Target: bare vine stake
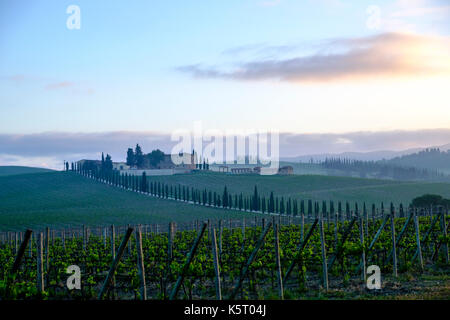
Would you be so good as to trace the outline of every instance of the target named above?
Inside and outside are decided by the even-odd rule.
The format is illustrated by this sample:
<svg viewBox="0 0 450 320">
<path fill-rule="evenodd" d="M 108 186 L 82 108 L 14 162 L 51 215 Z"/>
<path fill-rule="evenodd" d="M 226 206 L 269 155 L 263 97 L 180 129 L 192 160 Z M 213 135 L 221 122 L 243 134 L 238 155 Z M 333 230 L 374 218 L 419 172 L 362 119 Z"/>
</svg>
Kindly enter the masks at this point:
<svg viewBox="0 0 450 320">
<path fill-rule="evenodd" d="M 400 243 L 401 240 L 406 232 L 408 226 L 413 217 L 413 212 L 411 211 L 408 217 L 403 226 L 401 231 L 396 240 L 396 243 Z M 393 254 L 393 250 L 392 248 L 389 254 L 386 259 L 386 261 L 389 261 L 391 258 Z"/>
<path fill-rule="evenodd" d="M 15 241 L 14 253 L 17 253 L 18 251 L 18 244 L 19 240 L 18 237 L 18 233 L 16 232 L 14 232 L 14 243 Z"/>
<path fill-rule="evenodd" d="M 218 254 L 216 238 L 216 233 L 215 228 L 212 228 L 211 238 L 212 240 L 212 247 L 213 259 L 215 274 L 215 278 L 216 296 L 217 300 L 222 300 L 221 287 L 220 270 L 219 265 Z"/>
<path fill-rule="evenodd" d="M 361 259 L 362 269 L 361 278 L 365 283 L 366 277 L 366 263 L 365 250 L 364 231 L 364 219 L 361 215 L 359 223 L 360 238 L 360 242 L 362 247 Z"/>
<path fill-rule="evenodd" d="M 222 239 L 223 231 L 222 220 L 219 220 L 219 246 L 218 251 L 220 257 L 222 254 Z M 245 219 L 244 222 L 245 224 Z M 245 233 L 244 234 L 245 236 Z"/>
<path fill-rule="evenodd" d="M 397 263 L 396 244 L 395 233 L 394 214 L 394 209 L 392 209 L 391 212 L 391 218 L 390 216 L 391 224 L 391 232 L 393 248 L 392 247 L 393 253 L 393 273 L 396 278 L 398 276 L 397 271 Z"/>
<path fill-rule="evenodd" d="M 303 243 L 304 239 L 304 222 L 305 222 L 304 218 L 305 218 L 304 216 L 304 212 L 302 212 L 301 215 L 301 227 L 300 225 L 301 231 L 300 229 L 301 233 L 301 240 Z"/>
<path fill-rule="evenodd" d="M 336 251 L 330 258 L 328 262 L 328 268 L 330 271 L 334 263 L 337 258 L 343 251 L 344 245 L 347 239 L 350 234 L 354 224 L 355 223 L 357 218 L 355 217 L 353 217 L 351 221 L 348 225 L 346 229 L 343 234 L 341 242 Z"/>
<path fill-rule="evenodd" d="M 30 235 L 29 248 L 29 256 L 31 259 L 32 255 L 33 239 L 33 234 Z"/>
<path fill-rule="evenodd" d="M 113 224 L 111 227 L 111 253 L 112 259 L 114 262 L 115 256 L 115 228 Z M 114 274 L 112 279 L 113 291 L 113 298 L 115 298 L 115 289 L 116 283 Z"/>
<path fill-rule="evenodd" d="M 24 238 L 17 253 L 11 272 L 13 274 L 15 274 L 19 268 L 21 261 L 25 253 L 26 248 L 29 241 L 31 237 L 32 231 L 28 229 L 25 234 Z"/>
<path fill-rule="evenodd" d="M 312 235 L 315 228 L 318 222 L 318 219 L 315 219 L 312 225 L 311 225 L 305 238 L 297 247 L 297 252 L 294 258 L 286 272 L 286 273 L 283 279 L 283 282 L 286 283 L 287 279 L 298 261 L 300 260 L 303 249 L 305 248 L 309 240 Z"/>
<path fill-rule="evenodd" d="M 366 208 L 365 208 L 364 212 L 365 228 L 365 238 L 368 239 L 368 235 L 369 223 L 368 212 Z"/>
<path fill-rule="evenodd" d="M 424 268 L 422 254 L 420 239 L 420 235 L 419 222 L 417 215 L 417 209 L 414 215 L 414 221 L 416 240 L 417 248 L 419 260 L 419 264 L 422 272 L 424 271 Z"/>
<path fill-rule="evenodd" d="M 334 228 L 335 226 L 334 231 L 335 241 L 335 245 L 334 247 L 336 251 L 338 244 L 338 227 L 339 229 L 338 222 L 339 224 L 338 217 L 338 213 L 335 213 L 335 223 Z"/>
<path fill-rule="evenodd" d="M 330 212 L 328 212 L 326 213 L 327 217 L 327 227 L 329 233 L 330 230 Z"/>
<path fill-rule="evenodd" d="M 275 218 L 274 216 L 273 221 L 274 241 L 275 251 L 277 278 L 278 282 L 279 296 L 281 300 L 284 300 L 284 294 L 282 276 L 281 265 L 280 258 L 279 237 L 279 228 L 278 224 L 275 223 Z"/>
<path fill-rule="evenodd" d="M 168 265 L 170 265 L 171 260 L 172 262 L 173 252 L 173 223 L 171 222 L 169 223 L 168 232 Z"/>
<path fill-rule="evenodd" d="M 171 300 L 175 299 L 181 285 L 184 279 L 185 274 L 187 271 L 191 262 L 192 262 L 194 256 L 201 239 L 203 237 L 205 230 L 207 227 L 207 223 L 203 223 L 203 225 L 189 253 L 186 261 L 182 269 L 182 271 L 178 278 L 176 283 L 172 290 L 170 295 L 169 300 Z"/>
<path fill-rule="evenodd" d="M 133 230 L 133 228 L 128 228 L 128 229 L 120 246 L 119 247 L 117 254 L 111 266 L 107 276 L 100 292 L 98 296 L 98 300 L 102 299 L 104 295 L 109 289 L 109 287 L 120 260 L 124 252 L 125 248 Z"/>
<path fill-rule="evenodd" d="M 246 264 L 243 269 L 236 285 L 230 297 L 231 300 L 235 298 L 235 297 L 239 291 L 243 281 L 247 275 L 249 267 L 253 261 L 256 257 L 258 251 L 261 247 L 264 241 L 265 237 L 272 225 L 272 224 L 271 220 L 263 231 L 258 240 L 253 251 L 250 256 Z"/>
<path fill-rule="evenodd" d="M 440 211 L 440 220 L 442 235 L 444 239 L 447 239 L 447 234 L 445 218 L 445 214 L 441 206 Z M 449 263 L 449 259 L 448 246 L 446 241 L 444 241 L 443 244 L 442 248 L 444 253 L 444 257 L 447 264 Z"/>
<path fill-rule="evenodd" d="M 45 266 L 45 270 L 47 273 L 48 276 L 49 262 L 49 242 L 50 232 L 49 227 L 46 227 L 45 247 L 45 262 L 46 262 Z"/>
<path fill-rule="evenodd" d="M 107 229 L 105 226 L 103 229 L 103 240 L 104 248 L 106 251 L 107 245 Z"/>
<path fill-rule="evenodd" d="M 127 244 L 128 252 L 128 256 L 131 256 L 132 245 L 132 241 L 129 241 Z M 129 223 L 127 227 L 130 228 L 130 224 Z"/>
<path fill-rule="evenodd" d="M 326 255 L 325 238 L 324 233 L 323 216 L 324 215 L 320 214 L 320 222 L 319 220 L 320 226 L 320 231 L 321 249 L 322 259 L 323 279 L 323 285 L 325 290 L 328 291 L 328 275 L 327 262 Z"/>
<path fill-rule="evenodd" d="M 372 249 L 378 239 L 381 234 L 382 231 L 387 223 L 389 216 L 385 216 L 382 223 L 369 246 L 366 253 L 366 260 L 370 259 L 369 258 L 369 253 Z M 356 270 L 359 271 L 362 266 L 361 263 Z"/>
<path fill-rule="evenodd" d="M 37 289 L 40 294 L 44 291 L 44 275 L 43 254 L 43 234 L 39 233 L 37 241 Z"/>
<path fill-rule="evenodd" d="M 136 233 L 135 234 L 136 240 L 137 258 L 137 262 L 140 281 L 140 296 L 142 300 L 147 300 L 145 273 L 145 269 L 143 259 L 142 237 L 141 227 L 139 226 Z"/>
<path fill-rule="evenodd" d="M 434 226 L 437 221 L 439 217 L 439 216 L 436 215 L 433 219 L 433 220 L 428 229 L 424 237 L 421 242 L 421 245 L 423 245 L 427 242 L 428 238 L 432 231 Z M 414 262 L 419 253 L 419 252 L 417 249 L 412 259 L 411 258 L 411 262 Z"/>
</svg>

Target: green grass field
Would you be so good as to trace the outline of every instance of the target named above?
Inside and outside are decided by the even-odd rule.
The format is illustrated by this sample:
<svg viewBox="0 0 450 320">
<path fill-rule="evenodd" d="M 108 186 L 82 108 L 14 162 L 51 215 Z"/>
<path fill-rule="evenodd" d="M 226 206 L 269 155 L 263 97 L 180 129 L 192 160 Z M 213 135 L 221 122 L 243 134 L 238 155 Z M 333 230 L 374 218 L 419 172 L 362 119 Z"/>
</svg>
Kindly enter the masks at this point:
<svg viewBox="0 0 450 320">
<path fill-rule="evenodd" d="M 246 213 L 196 206 L 169 200 L 164 200 L 138 194 L 90 180 L 71 172 L 51 172 L 8 176 L 0 176 L 0 230 L 22 230 L 27 227 L 32 228 L 40 228 L 48 225 L 54 228 L 59 228 L 71 226 L 78 226 L 83 224 L 97 226 L 112 224 L 122 225 L 138 223 L 146 224 L 163 223 L 171 221 L 184 222 L 192 221 L 196 219 L 242 218 Z"/>
<path fill-rule="evenodd" d="M 173 201 L 154 198 L 113 187 L 88 179 L 71 172 L 66 173 L 54 171 L 0 176 L 0 230 L 22 230 L 26 227 L 37 228 L 45 226 L 59 227 L 78 226 L 82 224 L 97 226 L 112 224 L 163 223 L 171 221 L 186 222 L 197 219 L 242 218 L 246 213 L 210 208 Z M 150 176 L 148 180 L 159 181 L 174 185 L 180 184 L 195 188 L 215 191 L 221 194 L 225 184 L 232 194 L 238 193 L 251 194 L 256 184 L 260 194 L 268 194 L 273 190 L 275 195 L 300 199 L 327 200 L 374 203 L 378 205 L 383 201 L 386 205 L 390 202 L 408 204 L 414 197 L 428 193 L 440 194 L 445 197 L 450 197 L 450 184 L 440 183 L 405 182 L 313 175 L 273 176 L 243 175 L 229 175 L 217 173 L 202 173 L 167 176 Z M 0 166 L 0 172 L 8 171 Z"/>
<path fill-rule="evenodd" d="M 27 167 L 19 166 L 0 166 L 0 176 L 5 176 L 22 174 L 37 173 L 48 172 L 52 172 L 53 170 L 42 168 Z"/>
</svg>

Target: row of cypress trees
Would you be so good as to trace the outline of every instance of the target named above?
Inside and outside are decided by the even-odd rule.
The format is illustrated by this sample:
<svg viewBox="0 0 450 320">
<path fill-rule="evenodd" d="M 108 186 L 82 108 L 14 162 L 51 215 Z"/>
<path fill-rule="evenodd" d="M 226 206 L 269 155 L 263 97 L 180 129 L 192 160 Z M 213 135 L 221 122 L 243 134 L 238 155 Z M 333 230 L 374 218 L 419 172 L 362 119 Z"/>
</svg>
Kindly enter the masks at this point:
<svg viewBox="0 0 450 320">
<path fill-rule="evenodd" d="M 122 174 L 118 171 L 114 170 L 107 171 L 103 170 L 85 170 L 78 168 L 78 173 L 112 185 L 134 191 L 148 194 L 162 198 L 184 201 L 206 206 L 211 206 L 231 209 L 257 212 L 282 214 L 290 216 L 297 216 L 303 213 L 307 217 L 317 216 L 321 213 L 324 215 L 337 213 L 339 218 L 346 219 L 350 219 L 353 213 L 368 215 L 369 213 L 365 203 L 361 209 L 356 202 L 352 209 L 349 202 L 337 202 L 337 209 L 334 201 L 326 201 L 318 202 L 310 200 L 301 200 L 274 196 L 273 190 L 268 197 L 259 194 L 256 184 L 255 186 L 252 195 L 236 194 L 231 194 L 225 185 L 222 193 L 205 189 L 202 190 L 180 184 L 174 185 L 169 185 L 159 181 L 149 181 L 144 170 L 141 176 L 135 175 Z M 403 205 L 400 204 L 398 216 L 402 217 L 405 216 Z M 374 217 L 377 213 L 376 205 L 372 203 L 371 214 Z M 385 204 L 381 203 L 381 214 L 385 212 L 384 205 Z"/>
</svg>

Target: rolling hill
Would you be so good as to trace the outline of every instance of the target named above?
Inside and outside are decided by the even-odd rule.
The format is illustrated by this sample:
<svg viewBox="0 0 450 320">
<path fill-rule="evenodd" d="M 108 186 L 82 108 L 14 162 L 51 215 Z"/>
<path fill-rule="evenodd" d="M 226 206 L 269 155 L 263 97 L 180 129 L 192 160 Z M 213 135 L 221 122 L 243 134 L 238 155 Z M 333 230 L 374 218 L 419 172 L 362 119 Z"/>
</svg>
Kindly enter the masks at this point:
<svg viewBox="0 0 450 320">
<path fill-rule="evenodd" d="M 0 177 L 0 230 L 22 230 L 27 227 L 36 229 L 48 226 L 58 228 L 85 225 L 98 226 L 113 224 L 121 225 L 143 223 L 141 224 L 164 223 L 171 221 L 188 222 L 198 219 L 241 218 L 254 215 L 236 211 L 205 207 L 147 196 L 97 182 L 72 172 L 41 172 Z M 170 185 L 180 184 L 195 188 L 215 191 L 221 194 L 225 184 L 231 194 L 241 193 L 249 195 L 253 192 L 254 185 L 258 186 L 259 194 L 268 195 L 272 190 L 276 196 L 290 197 L 298 199 L 329 200 L 373 203 L 390 202 L 408 204 L 414 197 L 429 193 L 439 194 L 445 197 L 450 197 L 450 183 L 401 182 L 370 179 L 313 175 L 271 176 L 245 175 L 230 175 L 208 172 L 168 176 L 152 176 L 147 178 L 151 181 L 160 181 Z"/>
<path fill-rule="evenodd" d="M 4 176 L 0 177 L 0 230 L 22 230 L 26 228 L 41 228 L 45 226 L 60 228 L 85 224 L 98 226 L 112 224 L 124 225 L 138 223 L 146 224 L 163 223 L 171 221 L 184 222 L 192 221 L 196 219 L 242 218 L 246 213 L 218 209 L 201 207 L 174 201 L 159 199 L 127 191 L 90 180 L 71 172 L 51 172 L 47 173 L 40 173 Z"/>
<path fill-rule="evenodd" d="M 19 166 L 0 166 L 0 176 L 18 175 L 21 174 L 39 173 L 46 172 L 52 172 L 53 170 L 42 168 L 29 167 Z"/>
</svg>

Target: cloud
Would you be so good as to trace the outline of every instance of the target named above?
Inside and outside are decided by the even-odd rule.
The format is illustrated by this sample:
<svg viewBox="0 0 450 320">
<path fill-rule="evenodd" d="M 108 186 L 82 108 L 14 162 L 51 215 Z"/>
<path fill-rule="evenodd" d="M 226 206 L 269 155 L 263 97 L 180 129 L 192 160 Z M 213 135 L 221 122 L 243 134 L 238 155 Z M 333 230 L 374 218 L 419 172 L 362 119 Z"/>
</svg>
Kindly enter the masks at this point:
<svg viewBox="0 0 450 320">
<path fill-rule="evenodd" d="M 334 39 L 327 41 L 327 50 L 314 54 L 281 59 L 269 59 L 239 63 L 231 70 L 227 70 L 217 67 L 206 67 L 200 64 L 182 66 L 176 69 L 197 78 L 219 78 L 237 80 L 276 80 L 292 82 L 315 82 L 353 80 L 370 80 L 376 78 L 383 78 L 440 75 L 450 75 L 450 38 L 401 33 L 385 33 L 373 36 L 358 38 Z"/>
<path fill-rule="evenodd" d="M 81 159 L 100 159 L 102 152 L 109 153 L 115 161 L 125 161 L 127 148 L 140 144 L 145 153 L 157 148 L 169 154 L 176 142 L 170 140 L 170 134 L 157 132 L 140 132 L 118 131 L 116 132 L 84 133 L 52 132 L 20 135 L 14 134 L 0 134 L 0 165 L 21 165 L 46 167 L 60 169 L 64 160 L 69 161 L 75 161 Z M 338 134 L 302 134 L 285 132 L 280 134 L 280 157 L 290 157 L 326 153 L 357 152 L 367 152 L 383 150 L 401 150 L 444 145 L 450 143 L 450 129 L 435 129 L 433 130 L 399 131 L 373 132 L 354 132 Z"/>
<path fill-rule="evenodd" d="M 45 91 L 56 91 L 62 89 L 70 89 L 70 92 L 74 94 L 84 94 L 91 95 L 96 91 L 94 89 L 88 86 L 88 84 L 81 82 L 78 83 L 73 81 L 63 80 L 60 81 L 52 78 L 40 77 L 32 75 L 20 74 L 15 74 L 17 75 L 0 76 L 0 80 L 4 80 L 14 84 L 18 86 L 25 85 L 23 84 L 38 86 Z"/>
<path fill-rule="evenodd" d="M 389 31 L 398 32 L 413 32 L 420 30 L 423 32 L 435 32 L 440 29 L 442 30 L 446 30 L 448 25 L 448 20 L 450 17 L 450 7 L 447 0 L 398 0 L 394 2 L 378 8 L 380 9 L 381 17 L 380 25 L 381 29 L 387 32 Z"/>
<path fill-rule="evenodd" d="M 391 17 L 405 18 L 414 17 L 422 17 L 431 15 L 439 19 L 449 15 L 450 13 L 450 6 L 447 1 L 439 1 L 409 0 L 398 0 L 392 5 L 393 11 L 388 15 Z"/>
<path fill-rule="evenodd" d="M 56 90 L 58 89 L 71 87 L 75 86 L 75 83 L 68 81 L 63 81 L 61 82 L 53 83 L 49 84 L 44 88 L 47 90 Z"/>
</svg>

